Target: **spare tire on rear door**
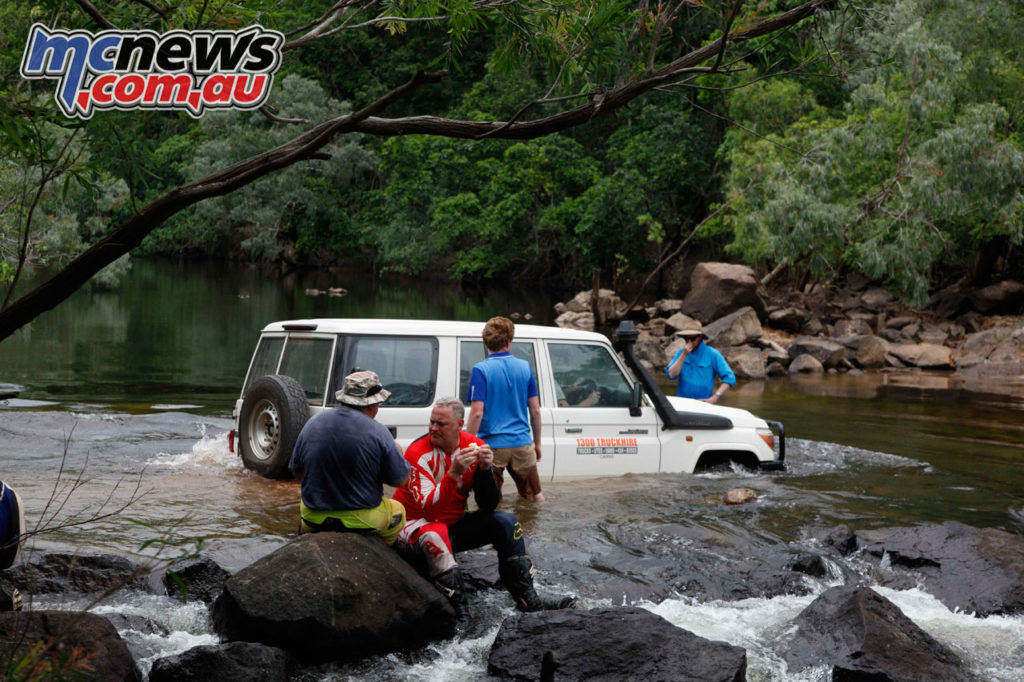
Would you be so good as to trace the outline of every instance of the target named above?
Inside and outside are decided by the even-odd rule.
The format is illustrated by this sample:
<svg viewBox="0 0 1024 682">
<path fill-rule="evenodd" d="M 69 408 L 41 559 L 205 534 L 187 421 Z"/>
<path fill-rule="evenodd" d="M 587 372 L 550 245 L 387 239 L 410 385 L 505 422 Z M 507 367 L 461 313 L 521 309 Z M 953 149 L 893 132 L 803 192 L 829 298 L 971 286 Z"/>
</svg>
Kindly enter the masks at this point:
<svg viewBox="0 0 1024 682">
<path fill-rule="evenodd" d="M 297 438 L 309 415 L 309 408 L 305 392 L 299 383 L 291 377 L 283 375 L 266 375 L 254 381 L 244 395 L 239 420 L 239 444 L 244 466 L 268 478 L 284 478 L 290 475 L 288 464 Z"/>
</svg>

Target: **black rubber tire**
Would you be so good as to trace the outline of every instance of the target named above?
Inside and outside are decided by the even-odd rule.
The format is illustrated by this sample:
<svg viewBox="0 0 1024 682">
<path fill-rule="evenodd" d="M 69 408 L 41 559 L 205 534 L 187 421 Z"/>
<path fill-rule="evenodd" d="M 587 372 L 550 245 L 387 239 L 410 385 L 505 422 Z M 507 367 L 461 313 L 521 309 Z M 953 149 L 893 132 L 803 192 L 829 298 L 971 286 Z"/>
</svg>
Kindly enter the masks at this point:
<svg viewBox="0 0 1024 682">
<path fill-rule="evenodd" d="M 297 381 L 285 375 L 266 375 L 254 381 L 244 395 L 239 420 L 239 446 L 243 462 L 246 467 L 268 478 L 289 478 L 291 474 L 288 465 L 297 437 L 309 417 L 309 405 L 304 391 Z"/>
</svg>

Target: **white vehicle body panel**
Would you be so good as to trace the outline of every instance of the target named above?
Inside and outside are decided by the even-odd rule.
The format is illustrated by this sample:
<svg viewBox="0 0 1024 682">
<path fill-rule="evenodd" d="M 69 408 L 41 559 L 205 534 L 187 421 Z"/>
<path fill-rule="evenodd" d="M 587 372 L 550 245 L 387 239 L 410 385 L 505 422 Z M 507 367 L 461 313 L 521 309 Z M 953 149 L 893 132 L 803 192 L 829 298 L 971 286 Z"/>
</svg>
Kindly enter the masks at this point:
<svg viewBox="0 0 1024 682">
<path fill-rule="evenodd" d="M 762 464 L 772 464 L 780 458 L 761 435 L 769 432 L 768 424 L 748 411 L 670 396 L 667 401 L 678 411 L 719 415 L 731 421 L 732 428 L 666 428 L 652 401 L 645 395 L 637 411 L 624 402 L 623 392 L 631 389 L 636 379 L 602 334 L 552 327 L 516 324 L 514 354 L 532 354 L 542 413 L 542 458 L 538 465 L 542 480 L 583 478 L 631 473 L 692 472 L 703 454 L 719 452 L 748 453 Z M 482 357 L 482 322 L 363 319 L 315 319 L 271 323 L 264 328 L 234 412 L 236 430 L 240 428 L 240 417 L 245 389 L 259 376 L 297 369 L 310 401 L 311 416 L 337 404 L 333 397 L 344 376 L 356 368 L 377 370 L 395 400 L 409 404 L 382 406 L 376 419 L 389 428 L 403 448 L 426 432 L 433 401 L 454 395 L 465 401 L 468 373 L 475 353 Z M 566 393 L 575 387 L 567 377 L 577 355 L 587 361 L 579 367 L 600 366 L 599 403 L 570 405 Z M 330 358 L 302 356 L 306 353 L 330 353 Z"/>
</svg>

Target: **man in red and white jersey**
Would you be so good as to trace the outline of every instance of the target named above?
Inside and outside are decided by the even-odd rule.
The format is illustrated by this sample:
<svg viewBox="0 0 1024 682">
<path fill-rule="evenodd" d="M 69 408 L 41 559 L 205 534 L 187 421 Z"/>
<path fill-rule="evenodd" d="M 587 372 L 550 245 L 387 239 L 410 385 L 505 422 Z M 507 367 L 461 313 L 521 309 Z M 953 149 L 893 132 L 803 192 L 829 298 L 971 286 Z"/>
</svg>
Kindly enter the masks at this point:
<svg viewBox="0 0 1024 682">
<path fill-rule="evenodd" d="M 404 455 L 412 469 L 407 487 L 396 490 L 394 500 L 401 502 L 406 510 L 406 522 L 395 546 L 403 553 L 420 555 L 425 561 L 428 575 L 441 592 L 447 595 L 456 612 L 459 630 L 464 629 L 469 619 L 463 581 L 454 554 L 458 552 L 491 544 L 499 555 L 499 575 L 521 611 L 533 611 L 566 608 L 576 601 L 571 597 L 544 599 L 538 595 L 533 585 L 533 565 L 526 553 L 522 530 L 514 515 L 495 510 L 501 497 L 493 471 L 493 452 L 483 440 L 463 430 L 464 406 L 455 397 L 438 400 L 432 410 L 428 434 L 409 445 Z M 478 510 L 468 512 L 468 497 L 472 490 Z"/>
</svg>

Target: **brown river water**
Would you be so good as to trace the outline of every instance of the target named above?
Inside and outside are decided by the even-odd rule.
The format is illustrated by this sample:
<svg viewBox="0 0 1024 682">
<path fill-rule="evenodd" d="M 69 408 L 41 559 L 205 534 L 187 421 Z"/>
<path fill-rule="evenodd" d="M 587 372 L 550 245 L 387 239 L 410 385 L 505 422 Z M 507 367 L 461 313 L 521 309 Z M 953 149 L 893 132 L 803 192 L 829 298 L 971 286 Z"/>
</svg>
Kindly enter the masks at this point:
<svg viewBox="0 0 1024 682">
<path fill-rule="evenodd" d="M 401 283 L 369 285 L 340 276 L 277 281 L 255 270 L 140 262 L 120 292 L 80 292 L 0 347 L 0 381 L 26 385 L 21 397 L 0 405 L 0 478 L 17 487 L 26 503 L 33 551 L 111 552 L 141 558 L 170 559 L 197 546 L 232 571 L 288 541 L 297 525 L 298 484 L 265 480 L 246 471 L 226 446 L 231 412 L 259 329 L 270 320 L 318 316 L 484 320 L 494 314 L 531 313 L 537 323 L 551 322 L 550 301 L 511 292 L 474 297 L 441 287 L 414 287 Z M 784 547 L 818 548 L 822 536 L 839 522 L 864 531 L 948 520 L 1024 533 L 1024 390 L 1018 385 L 964 385 L 946 373 L 875 373 L 788 378 L 742 383 L 723 402 L 786 424 L 789 470 L 778 474 L 645 475 L 545 484 L 548 503 L 535 508 L 505 498 L 501 506 L 520 515 L 537 568 L 540 588 L 578 593 L 583 607 L 635 602 L 698 634 L 744 646 L 751 680 L 818 680 L 825 671 L 789 675 L 777 652 L 777 639 L 790 620 L 838 577 L 810 580 L 805 593 L 766 598 L 738 594 L 729 563 L 737 556 L 755 559 Z M 903 591 L 876 588 L 928 632 L 960 653 L 982 679 L 1018 680 L 1024 665 L 1024 617 L 978 618 L 950 611 L 922 589 Z M 486 656 L 501 619 L 513 612 L 502 594 L 477 595 L 478 636 L 409 654 L 307 673 L 307 679 L 383 679 L 466 680 L 486 678 Z M 205 608 L 151 595 L 124 594 L 93 610 L 145 614 L 169 628 L 169 637 L 124 632 L 144 671 L 157 657 L 214 641 Z M 753 504 L 730 508 L 720 504 L 723 493 L 737 485 L 753 488 L 760 498 Z M 345 285 L 351 293 L 345 298 L 307 297 L 305 288 Z M 75 599 L 47 596 L 32 607 L 76 608 Z M 700 590 L 691 590 L 694 556 L 710 577 Z"/>
</svg>

